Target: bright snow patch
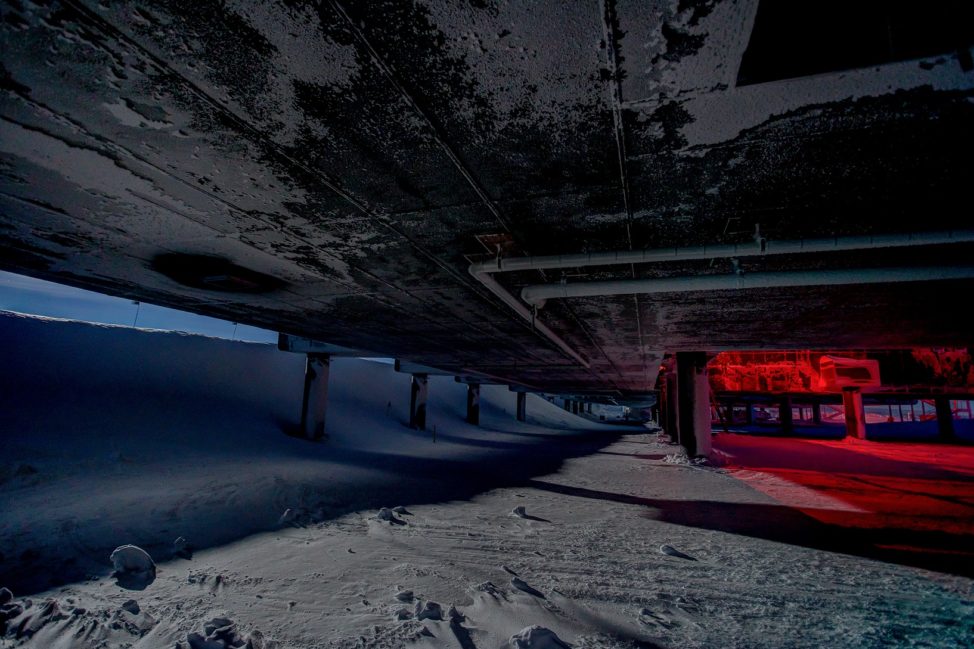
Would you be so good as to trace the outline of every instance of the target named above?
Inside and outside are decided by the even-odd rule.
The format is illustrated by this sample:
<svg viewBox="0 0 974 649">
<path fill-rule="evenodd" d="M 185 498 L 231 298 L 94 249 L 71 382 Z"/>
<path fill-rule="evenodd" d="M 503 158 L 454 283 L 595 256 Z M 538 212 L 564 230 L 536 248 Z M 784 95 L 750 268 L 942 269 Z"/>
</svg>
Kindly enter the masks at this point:
<svg viewBox="0 0 974 649">
<path fill-rule="evenodd" d="M 555 633 L 548 629 L 535 625 L 523 629 L 516 634 L 512 635 L 509 641 L 512 649 L 570 649 L 570 645 L 562 641 Z"/>
</svg>

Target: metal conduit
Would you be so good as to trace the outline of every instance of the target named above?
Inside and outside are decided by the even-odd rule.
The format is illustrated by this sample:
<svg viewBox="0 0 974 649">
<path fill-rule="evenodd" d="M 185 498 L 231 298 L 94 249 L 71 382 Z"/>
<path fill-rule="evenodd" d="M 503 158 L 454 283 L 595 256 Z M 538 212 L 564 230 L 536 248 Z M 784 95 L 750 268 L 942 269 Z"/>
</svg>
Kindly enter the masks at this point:
<svg viewBox="0 0 974 649">
<path fill-rule="evenodd" d="M 891 283 L 959 279 L 974 279 L 974 266 L 953 267 L 877 268 L 803 271 L 763 272 L 748 274 L 685 276 L 666 278 L 545 284 L 525 286 L 521 292 L 521 298 L 529 304 L 540 307 L 547 299 L 560 298 L 639 294 L 648 294 L 810 286 Z"/>
<path fill-rule="evenodd" d="M 588 369 L 589 363 L 563 339 L 540 321 L 533 312 L 491 277 L 490 273 L 644 263 L 785 254 L 795 254 L 974 242 L 974 230 L 953 230 L 949 231 L 773 241 L 759 238 L 753 243 L 606 252 L 545 256 L 506 258 L 499 257 L 490 261 L 472 263 L 468 270 L 473 277 L 567 355 Z M 660 283 L 655 290 L 633 290 L 629 287 L 618 293 L 590 293 L 581 288 L 572 288 L 573 295 L 566 294 L 564 287 L 601 286 L 618 284 L 614 282 L 594 282 L 584 284 L 552 285 L 551 289 L 558 293 L 543 297 L 539 292 L 543 286 L 526 287 L 521 295 L 529 304 L 540 305 L 550 297 L 564 297 L 605 294 L 624 294 L 644 292 L 662 292 Z M 749 275 L 745 286 L 740 285 L 739 275 L 722 280 L 729 283 L 723 288 L 692 289 L 686 288 L 666 290 L 726 290 L 732 288 L 757 288 L 755 275 Z M 872 272 L 887 273 L 883 279 L 865 281 L 866 272 L 860 272 L 855 280 L 844 283 L 872 283 L 892 281 L 919 281 L 923 280 L 890 279 L 890 270 Z M 684 280 L 684 286 L 703 281 L 715 282 L 713 278 L 685 277 L 668 281 Z M 817 285 L 816 284 L 768 284 L 774 286 Z M 927 277 L 926 279 L 945 279 L 945 277 Z M 627 280 L 635 283 L 643 280 Z"/>
<path fill-rule="evenodd" d="M 698 246 L 588 253 L 546 256 L 503 258 L 470 264 L 471 274 L 585 267 L 687 260 L 695 260 L 785 254 L 794 254 L 949 244 L 974 242 L 974 230 L 953 230 L 925 233 L 911 233 L 776 241 L 763 239 L 756 242 Z"/>
<path fill-rule="evenodd" d="M 471 267 L 470 273 L 496 296 L 509 306 L 520 316 L 532 324 L 533 328 L 543 335 L 569 356 L 586 368 L 590 367 L 589 362 L 576 351 L 565 341 L 543 323 L 537 320 L 533 313 L 517 299 L 486 273 L 475 273 Z"/>
</svg>

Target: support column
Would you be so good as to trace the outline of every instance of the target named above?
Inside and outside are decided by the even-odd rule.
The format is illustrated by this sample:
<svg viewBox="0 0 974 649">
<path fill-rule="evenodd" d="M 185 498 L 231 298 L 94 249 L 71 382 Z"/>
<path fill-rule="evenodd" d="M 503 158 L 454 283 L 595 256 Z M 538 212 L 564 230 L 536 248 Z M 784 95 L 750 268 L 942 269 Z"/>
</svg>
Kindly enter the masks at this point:
<svg viewBox="0 0 974 649">
<path fill-rule="evenodd" d="M 938 426 L 939 436 L 942 441 L 955 441 L 955 437 L 952 412 L 949 395 L 939 395 L 934 397 L 934 402 Z"/>
<path fill-rule="evenodd" d="M 865 414 L 863 405 L 861 389 L 854 387 L 845 387 L 842 391 L 844 411 L 844 415 L 846 426 L 846 436 L 851 438 L 862 439 L 866 439 L 865 418 Z"/>
<path fill-rule="evenodd" d="M 781 430 L 783 435 L 790 436 L 794 435 L 794 426 L 792 408 L 791 397 L 788 395 L 783 395 L 779 403 L 779 419 L 781 423 Z"/>
<path fill-rule="evenodd" d="M 821 425 L 822 422 L 821 417 L 821 403 L 816 402 L 812 404 L 813 417 L 813 421 L 815 425 Z"/>
<path fill-rule="evenodd" d="M 467 412 L 466 421 L 473 425 L 479 425 L 480 408 L 479 404 L 480 398 L 480 384 L 470 383 L 467 387 Z"/>
<path fill-rule="evenodd" d="M 516 418 L 518 422 L 526 422 L 526 392 L 517 392 L 516 411 Z"/>
<path fill-rule="evenodd" d="M 665 431 L 673 442 L 679 442 L 679 392 L 677 384 L 677 375 L 674 359 L 673 363 L 674 367 L 666 372 L 664 379 L 665 410 L 664 414 L 663 427 Z"/>
<path fill-rule="evenodd" d="M 572 400 L 572 413 L 577 415 L 579 412 L 580 408 L 580 404 L 581 403 L 576 400 Z"/>
<path fill-rule="evenodd" d="M 330 363 L 330 357 L 326 354 L 309 353 L 307 356 L 300 429 L 303 436 L 308 439 L 319 440 L 325 436 L 325 418 L 327 405 L 328 383 Z"/>
<path fill-rule="evenodd" d="M 410 413 L 410 427 L 416 429 L 425 430 L 426 424 L 428 387 L 428 374 L 413 374 L 411 384 Z"/>
<path fill-rule="evenodd" d="M 566 398 L 564 401 L 563 406 L 564 410 L 569 411 L 570 413 L 571 407 L 571 401 Z"/>
<path fill-rule="evenodd" d="M 587 414 L 592 414 L 592 403 L 590 402 L 589 401 L 586 405 L 586 410 Z"/>
<path fill-rule="evenodd" d="M 677 386 L 679 394 L 678 418 L 679 441 L 690 457 L 709 456 L 711 447 L 710 389 L 707 374 L 707 355 L 703 352 L 678 352 L 677 357 Z"/>
</svg>

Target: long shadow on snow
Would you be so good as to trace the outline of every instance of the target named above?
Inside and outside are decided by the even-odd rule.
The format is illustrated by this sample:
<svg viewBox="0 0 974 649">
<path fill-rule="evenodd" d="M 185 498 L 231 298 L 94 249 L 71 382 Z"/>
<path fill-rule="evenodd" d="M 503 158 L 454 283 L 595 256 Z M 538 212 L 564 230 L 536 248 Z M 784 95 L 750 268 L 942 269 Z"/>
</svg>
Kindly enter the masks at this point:
<svg viewBox="0 0 974 649">
<path fill-rule="evenodd" d="M 697 500 L 675 500 L 648 498 L 558 484 L 532 478 L 525 486 L 564 495 L 642 506 L 655 510 L 643 514 L 648 518 L 678 525 L 719 531 L 821 550 L 849 554 L 882 561 L 974 578 L 970 536 L 933 530 L 890 528 L 858 528 L 825 523 L 797 509 L 778 505 Z"/>
<path fill-rule="evenodd" d="M 286 504 L 298 513 L 297 524 L 312 524 L 360 511 L 372 511 L 401 504 L 416 505 L 467 499 L 495 488 L 528 485 L 534 477 L 556 472 L 565 460 L 590 454 L 616 441 L 622 432 L 592 431 L 569 435 L 552 435 L 533 443 L 490 443 L 491 452 L 461 459 L 414 457 L 362 450 L 303 444 L 284 455 L 298 457 L 297 448 L 306 448 L 309 452 L 300 459 L 335 465 L 356 467 L 366 470 L 361 477 L 346 482 L 330 480 L 329 471 L 323 470 L 320 480 L 296 480 L 288 486 L 292 500 Z M 0 583 L 22 596 L 81 581 L 92 575 L 106 575 L 110 570 L 108 557 L 114 547 L 123 543 L 133 543 L 148 551 L 157 562 L 174 558 L 170 529 L 171 523 L 160 518 L 154 531 L 141 538 L 108 539 L 103 547 L 85 547 L 84 551 L 56 543 L 33 547 L 15 556 L 0 557 Z M 277 529 L 277 513 L 267 512 L 267 525 L 241 525 L 233 529 L 216 530 L 208 543 L 194 544 L 195 550 L 221 546 L 253 534 Z M 456 437 L 455 443 L 477 446 L 483 441 Z M 205 518 L 212 508 L 194 512 L 195 516 Z M 199 524 L 187 519 L 185 525 L 191 528 Z"/>
</svg>

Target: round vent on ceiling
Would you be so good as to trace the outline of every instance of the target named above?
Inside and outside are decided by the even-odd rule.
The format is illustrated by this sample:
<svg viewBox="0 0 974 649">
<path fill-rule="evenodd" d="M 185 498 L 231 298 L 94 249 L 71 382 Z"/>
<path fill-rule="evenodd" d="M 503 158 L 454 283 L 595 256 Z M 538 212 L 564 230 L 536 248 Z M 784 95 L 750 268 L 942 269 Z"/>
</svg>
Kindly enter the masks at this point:
<svg viewBox="0 0 974 649">
<path fill-rule="evenodd" d="M 281 288 L 286 284 L 282 280 L 235 264 L 224 258 L 205 255 L 178 253 L 160 254 L 152 260 L 152 268 L 158 272 L 183 285 L 195 288 L 226 292 L 251 293 L 263 293 Z"/>
</svg>

